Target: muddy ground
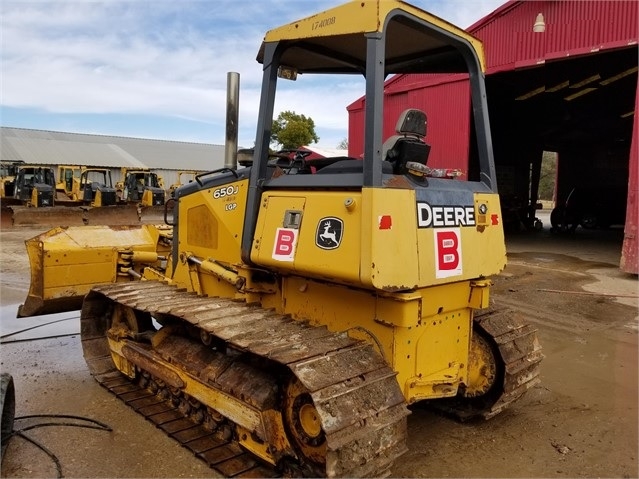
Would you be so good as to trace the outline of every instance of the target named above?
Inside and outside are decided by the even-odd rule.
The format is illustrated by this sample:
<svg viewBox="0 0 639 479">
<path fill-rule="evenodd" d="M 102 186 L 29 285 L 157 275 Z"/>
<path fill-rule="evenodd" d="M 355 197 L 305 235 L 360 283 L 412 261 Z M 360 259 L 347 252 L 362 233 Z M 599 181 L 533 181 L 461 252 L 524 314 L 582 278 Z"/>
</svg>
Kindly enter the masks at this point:
<svg viewBox="0 0 639 479">
<path fill-rule="evenodd" d="M 637 278 L 618 271 L 622 231 L 597 232 L 578 230 L 574 237 L 557 237 L 546 230 L 532 236 L 522 234 L 508 237 L 508 267 L 495 280 L 493 299 L 523 312 L 536 327 L 546 356 L 542 366 L 542 382 L 508 410 L 489 421 L 458 423 L 422 407 L 413 408 L 408 421 L 410 451 L 397 462 L 391 474 L 403 477 L 638 477 L 638 435 Z M 14 375 L 16 390 L 16 415 L 45 414 L 74 414 L 99 420 L 111 426 L 112 432 L 63 426 L 36 428 L 25 433 L 40 442 L 58 457 L 64 477 L 206 477 L 214 474 L 206 465 L 135 413 L 91 379 L 81 355 L 78 313 L 34 320 L 14 320 L 16 305 L 24 299 L 29 284 L 28 264 L 22 240 L 36 234 L 37 230 L 0 231 L 1 251 L 1 369 Z M 11 440 L 2 464 L 2 477 L 56 477 L 56 468 L 51 458 L 20 437 Z M 53 321 L 57 323 L 12 336 L 5 336 L 17 330 Z M 15 429 L 52 419 L 17 419 Z"/>
</svg>

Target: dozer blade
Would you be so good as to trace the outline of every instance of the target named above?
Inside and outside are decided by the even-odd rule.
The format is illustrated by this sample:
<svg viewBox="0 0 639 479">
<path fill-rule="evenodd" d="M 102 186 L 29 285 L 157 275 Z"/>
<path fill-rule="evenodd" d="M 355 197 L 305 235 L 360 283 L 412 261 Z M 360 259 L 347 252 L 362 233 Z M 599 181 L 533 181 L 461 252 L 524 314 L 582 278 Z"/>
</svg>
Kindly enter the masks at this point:
<svg viewBox="0 0 639 479">
<path fill-rule="evenodd" d="M 140 224 L 141 217 L 138 208 L 134 205 L 119 205 L 115 206 L 108 206 L 87 208 L 85 216 L 87 225 L 136 225 Z"/>
<path fill-rule="evenodd" d="M 17 317 L 26 317 L 80 309 L 84 297 L 93 285 L 132 280 L 131 276 L 119 270 L 119 251 L 156 252 L 161 228 L 153 225 L 143 226 L 112 226 L 58 227 L 25 241 L 30 264 L 31 275 L 29 292 L 24 304 L 19 307 Z"/>
<path fill-rule="evenodd" d="M 136 206 L 123 205 L 95 208 L 80 206 L 60 206 L 36 208 L 23 206 L 11 206 L 11 226 L 30 226 L 34 225 L 55 227 L 56 226 L 101 225 L 135 225 L 140 224 L 140 218 Z"/>
<path fill-rule="evenodd" d="M 140 206 L 138 211 L 139 211 L 140 220 L 143 224 L 147 223 L 160 222 L 164 221 L 165 207 L 164 205 L 159 206 L 158 205 L 154 206 Z M 169 217 L 172 218 L 172 216 Z"/>
</svg>

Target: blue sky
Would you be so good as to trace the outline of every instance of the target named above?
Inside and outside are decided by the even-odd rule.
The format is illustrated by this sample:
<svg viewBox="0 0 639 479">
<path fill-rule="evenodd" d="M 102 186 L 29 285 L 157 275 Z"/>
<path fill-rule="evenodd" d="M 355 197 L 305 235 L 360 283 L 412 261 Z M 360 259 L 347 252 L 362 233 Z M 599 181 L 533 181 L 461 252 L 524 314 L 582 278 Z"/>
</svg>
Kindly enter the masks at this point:
<svg viewBox="0 0 639 479">
<path fill-rule="evenodd" d="M 265 31 L 342 3 L 342 0 L 203 0 L 109 1 L 79 0 L 0 0 L 0 122 L 1 126 L 221 144 L 225 136 L 226 72 L 233 71 L 240 73 L 239 145 L 249 148 L 254 143 L 262 68 L 255 59 Z M 279 96 L 275 111 L 290 110 L 314 118 L 320 147 L 333 148 L 348 135 L 346 106 L 363 94 L 363 79 L 350 78 L 339 82 L 313 81 L 311 93 L 297 94 L 291 89 Z M 411 0 L 414 4 L 465 29 L 501 5 L 506 0 Z"/>
</svg>

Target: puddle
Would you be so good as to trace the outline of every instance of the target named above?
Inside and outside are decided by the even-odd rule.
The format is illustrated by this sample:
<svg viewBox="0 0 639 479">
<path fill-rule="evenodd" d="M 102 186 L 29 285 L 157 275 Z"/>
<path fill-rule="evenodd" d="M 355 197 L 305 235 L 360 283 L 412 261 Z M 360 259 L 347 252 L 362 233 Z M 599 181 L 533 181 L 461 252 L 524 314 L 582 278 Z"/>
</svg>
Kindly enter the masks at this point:
<svg viewBox="0 0 639 479">
<path fill-rule="evenodd" d="M 80 311 L 75 311 L 45 315 L 28 318 L 17 318 L 16 315 L 19 304 L 9 304 L 11 305 L 0 306 L 0 344 L 6 344 L 14 342 L 30 341 L 48 338 L 80 334 Z"/>
</svg>

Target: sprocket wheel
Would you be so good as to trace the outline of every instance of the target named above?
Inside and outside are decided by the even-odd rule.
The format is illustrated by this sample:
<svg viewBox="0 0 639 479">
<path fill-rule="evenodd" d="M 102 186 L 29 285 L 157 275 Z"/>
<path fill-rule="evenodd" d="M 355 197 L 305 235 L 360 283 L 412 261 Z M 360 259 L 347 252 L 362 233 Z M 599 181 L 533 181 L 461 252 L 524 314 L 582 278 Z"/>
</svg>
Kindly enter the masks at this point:
<svg viewBox="0 0 639 479">
<path fill-rule="evenodd" d="M 468 375 L 468 382 L 464 391 L 464 397 L 476 397 L 481 396 L 487 393 L 494 387 L 497 376 L 497 361 L 494 350 L 485 338 L 474 329 L 472 336 L 469 354 Z"/>
</svg>

